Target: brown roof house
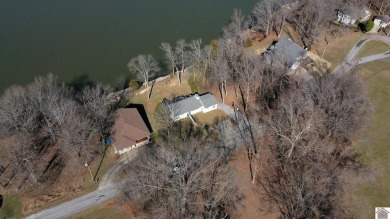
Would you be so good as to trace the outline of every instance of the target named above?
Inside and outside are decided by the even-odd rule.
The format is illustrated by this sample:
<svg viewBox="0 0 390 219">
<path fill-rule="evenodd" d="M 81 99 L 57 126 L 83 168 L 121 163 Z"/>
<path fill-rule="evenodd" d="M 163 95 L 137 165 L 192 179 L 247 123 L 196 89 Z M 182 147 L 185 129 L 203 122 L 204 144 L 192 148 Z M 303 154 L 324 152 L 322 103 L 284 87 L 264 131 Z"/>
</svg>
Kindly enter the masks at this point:
<svg viewBox="0 0 390 219">
<path fill-rule="evenodd" d="M 388 212 L 385 208 L 379 208 L 376 212 L 376 218 L 379 219 L 388 219 L 389 217 L 388 218 L 389 214 L 389 210 Z"/>
<path fill-rule="evenodd" d="M 115 149 L 115 153 L 122 154 L 131 150 L 147 144 L 150 139 L 150 132 L 145 122 L 139 112 L 136 108 L 122 108 L 117 110 L 116 115 L 115 123 L 111 135 L 112 144 Z"/>
</svg>

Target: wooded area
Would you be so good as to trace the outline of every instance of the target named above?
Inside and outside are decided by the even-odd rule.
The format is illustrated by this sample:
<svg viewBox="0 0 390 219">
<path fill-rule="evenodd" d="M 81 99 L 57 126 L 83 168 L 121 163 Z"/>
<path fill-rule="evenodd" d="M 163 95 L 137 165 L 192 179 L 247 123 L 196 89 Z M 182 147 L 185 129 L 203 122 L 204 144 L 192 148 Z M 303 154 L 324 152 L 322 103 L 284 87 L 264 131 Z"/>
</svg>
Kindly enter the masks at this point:
<svg viewBox="0 0 390 219">
<path fill-rule="evenodd" d="M 215 121 L 213 126 L 201 127 L 184 122 L 173 122 L 172 115 L 176 109 L 161 103 L 154 113 L 154 117 L 163 127 L 156 132 L 154 142 L 141 149 L 140 155 L 124 169 L 125 177 L 122 187 L 122 201 L 132 203 L 138 210 L 153 218 L 232 218 L 243 196 L 238 193 L 239 182 L 235 181 L 234 173 L 229 165 L 236 150 L 245 148 L 250 173 L 248 177 L 262 195 L 263 208 L 276 213 L 282 218 L 346 218 L 350 212 L 344 197 L 355 184 L 355 175 L 361 171 L 360 155 L 353 150 L 353 143 L 360 135 L 370 117 L 371 108 L 365 86 L 352 70 L 338 74 L 312 75 L 308 78 L 293 75 L 280 57 L 275 56 L 271 62 L 266 57 L 249 54 L 245 49 L 245 42 L 253 32 L 267 36 L 274 32 L 280 37 L 285 25 L 290 25 L 299 36 L 305 47 L 309 47 L 322 37 L 324 32 L 337 37 L 331 24 L 337 18 L 336 10 L 351 5 L 367 6 L 383 12 L 388 10 L 390 4 L 385 1 L 351 0 L 338 1 L 308 0 L 261 0 L 250 15 L 244 15 L 238 10 L 234 11 L 229 24 L 224 28 L 222 37 L 203 47 L 201 39 L 188 42 L 181 38 L 174 47 L 164 41 L 160 47 L 165 53 L 166 64 L 181 86 L 181 74 L 187 71 L 202 78 L 203 85 L 218 87 L 223 104 L 228 94 L 229 87 L 234 89 L 242 107 L 234 106 L 234 118 Z M 12 87 L 6 90 L 0 101 L 0 125 L 5 128 L 3 135 L 9 142 L 6 146 L 7 162 L 2 161 L 0 171 L 0 185 L 6 189 L 13 188 L 20 192 L 39 193 L 84 166 L 85 161 L 90 162 L 105 149 L 101 141 L 109 136 L 115 110 L 123 106 L 127 98 L 123 96 L 107 104 L 108 96 L 113 90 L 101 84 L 75 89 L 59 82 L 52 74 L 45 77 L 38 77 L 33 84 L 26 87 Z M 161 69 L 156 59 L 149 55 L 139 55 L 128 62 L 128 69 L 137 75 L 141 83 L 152 92 L 153 80 Z"/>
</svg>

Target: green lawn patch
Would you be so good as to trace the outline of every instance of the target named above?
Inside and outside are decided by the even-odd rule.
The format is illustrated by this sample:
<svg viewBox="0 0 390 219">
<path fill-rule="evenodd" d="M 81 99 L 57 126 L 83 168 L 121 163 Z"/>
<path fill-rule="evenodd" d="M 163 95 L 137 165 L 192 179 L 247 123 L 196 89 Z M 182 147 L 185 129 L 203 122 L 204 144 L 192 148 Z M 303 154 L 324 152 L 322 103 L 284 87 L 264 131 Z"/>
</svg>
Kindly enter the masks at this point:
<svg viewBox="0 0 390 219">
<path fill-rule="evenodd" d="M 96 206 L 79 213 L 69 217 L 66 219 L 92 219 L 90 218 L 97 219 L 104 219 L 108 218 L 123 219 L 129 219 L 134 218 L 129 213 L 113 207 L 108 207 L 101 205 L 100 206 Z"/>
<path fill-rule="evenodd" d="M 387 44 L 381 41 L 377 41 L 373 40 L 366 43 L 365 43 L 357 55 L 356 58 L 360 58 L 372 55 L 379 54 L 386 52 L 390 50 L 390 46 Z"/>
<path fill-rule="evenodd" d="M 22 208 L 22 204 L 19 196 L 15 194 L 3 194 L 3 205 L 0 211 L 0 218 L 22 218 L 22 213 L 21 215 Z"/>
<path fill-rule="evenodd" d="M 327 45 L 323 42 L 319 43 L 321 44 L 316 44 L 311 47 L 311 52 L 312 52 L 321 56 L 325 48 L 326 48 L 323 58 L 331 63 L 331 67 L 329 68 L 333 69 L 343 61 L 353 47 L 363 35 L 363 33 L 359 32 L 353 32 L 349 33 L 342 36 L 337 39 L 330 39 L 330 43 Z"/>
<path fill-rule="evenodd" d="M 366 180 L 360 186 L 353 199 L 355 203 L 353 204 L 356 218 L 372 218 L 374 215 L 374 208 L 382 206 L 390 206 L 390 164 L 389 160 L 390 156 L 390 59 L 384 59 L 364 64 L 360 66 L 358 71 L 359 75 L 366 83 L 368 87 L 368 95 L 373 104 L 374 110 L 370 123 L 362 139 L 358 141 L 357 150 L 365 155 L 363 158 L 363 162 L 371 165 L 373 174 L 367 172 L 367 177 L 362 177 Z"/>
</svg>

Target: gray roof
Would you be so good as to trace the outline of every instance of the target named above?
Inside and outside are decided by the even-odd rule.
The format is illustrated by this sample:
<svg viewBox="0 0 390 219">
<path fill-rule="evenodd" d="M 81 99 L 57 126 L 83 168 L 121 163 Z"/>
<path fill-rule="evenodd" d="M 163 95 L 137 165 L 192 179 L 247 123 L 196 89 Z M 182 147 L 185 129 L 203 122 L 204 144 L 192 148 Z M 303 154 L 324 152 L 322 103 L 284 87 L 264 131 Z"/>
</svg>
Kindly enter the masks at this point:
<svg viewBox="0 0 390 219">
<path fill-rule="evenodd" d="M 355 20 L 363 18 L 369 15 L 370 15 L 370 11 L 366 8 L 365 7 L 361 7 L 350 5 L 348 5 L 343 8 L 339 10 L 342 13 L 346 15 L 348 15 L 353 19 Z"/>
<path fill-rule="evenodd" d="M 208 93 L 205 94 L 201 96 L 200 97 L 204 107 L 207 108 L 209 107 L 217 104 L 217 102 L 215 98 L 212 94 Z"/>
<path fill-rule="evenodd" d="M 176 113 L 179 115 L 190 112 L 199 108 L 202 107 L 202 103 L 198 100 L 196 96 L 197 94 L 190 96 L 174 102 L 176 110 Z"/>
<path fill-rule="evenodd" d="M 202 107 L 203 105 L 206 109 L 207 108 L 213 105 L 217 104 L 217 102 L 214 96 L 210 93 L 207 93 L 200 96 L 198 94 L 194 94 L 189 96 L 180 98 L 177 100 L 170 103 L 175 105 L 175 114 L 180 115 L 193 111 Z"/>
<path fill-rule="evenodd" d="M 267 53 L 269 55 L 272 57 L 276 56 L 276 58 L 280 58 L 282 62 L 284 62 L 289 68 L 293 66 L 296 61 L 303 57 L 307 52 L 308 51 L 304 49 L 300 46 L 295 43 L 291 40 L 287 38 L 281 38 L 276 44 L 271 46 Z"/>
<path fill-rule="evenodd" d="M 390 17 L 387 15 L 379 15 L 375 17 L 375 19 L 379 19 L 386 23 L 389 23 L 390 21 Z"/>
</svg>

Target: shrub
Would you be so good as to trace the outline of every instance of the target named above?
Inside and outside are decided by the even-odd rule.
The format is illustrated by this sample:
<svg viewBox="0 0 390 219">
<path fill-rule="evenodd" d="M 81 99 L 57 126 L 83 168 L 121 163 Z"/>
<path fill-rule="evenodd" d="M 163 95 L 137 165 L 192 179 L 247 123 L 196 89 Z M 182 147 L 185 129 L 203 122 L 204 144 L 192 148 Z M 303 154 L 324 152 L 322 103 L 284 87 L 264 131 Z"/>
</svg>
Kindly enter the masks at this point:
<svg viewBox="0 0 390 219">
<path fill-rule="evenodd" d="M 218 51 L 217 50 L 218 44 L 218 40 L 216 39 L 214 39 L 212 40 L 210 46 L 211 44 L 211 50 L 214 52 Z"/>
<path fill-rule="evenodd" d="M 251 47 L 252 45 L 252 40 L 249 38 L 247 38 L 245 42 L 245 47 Z"/>
<path fill-rule="evenodd" d="M 198 77 L 194 75 L 190 76 L 188 80 L 188 84 L 190 85 L 191 91 L 193 93 L 198 92 L 198 90 L 200 86 L 200 82 L 199 77 Z"/>
<path fill-rule="evenodd" d="M 374 22 L 371 20 L 369 20 L 364 27 L 364 31 L 367 32 L 371 31 L 372 30 L 374 26 Z"/>
<path fill-rule="evenodd" d="M 133 89 L 133 90 L 137 90 L 141 87 L 140 86 L 139 82 L 135 80 L 131 80 L 129 84 L 129 87 Z"/>
</svg>

